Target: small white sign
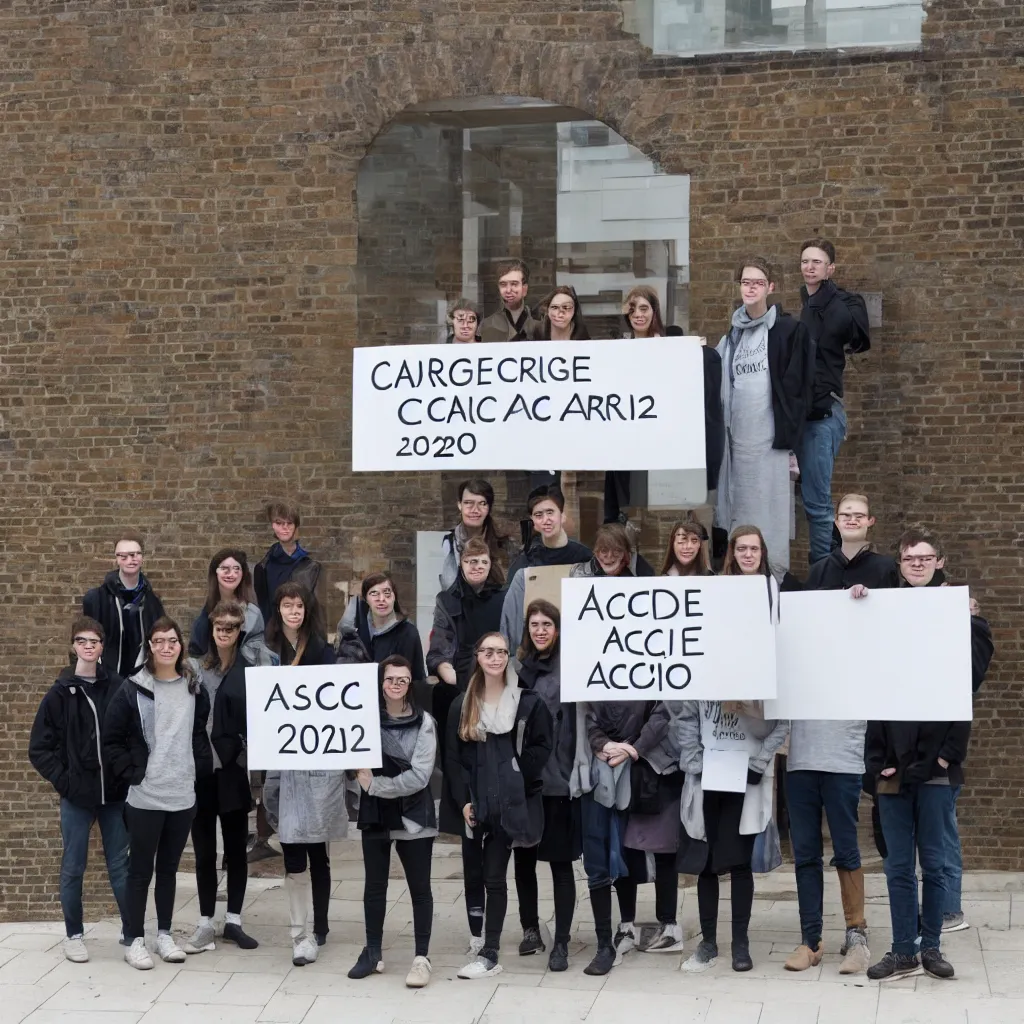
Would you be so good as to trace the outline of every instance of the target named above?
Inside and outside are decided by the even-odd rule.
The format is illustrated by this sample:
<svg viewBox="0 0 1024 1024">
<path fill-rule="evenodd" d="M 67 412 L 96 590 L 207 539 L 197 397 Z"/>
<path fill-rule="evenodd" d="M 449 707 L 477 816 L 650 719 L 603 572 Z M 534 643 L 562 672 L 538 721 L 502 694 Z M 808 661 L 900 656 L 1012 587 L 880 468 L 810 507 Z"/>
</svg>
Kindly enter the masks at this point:
<svg viewBox="0 0 1024 1024">
<path fill-rule="evenodd" d="M 765 718 L 834 720 L 953 721 L 972 720 L 972 672 L 968 587 L 906 588 L 870 591 L 866 598 L 854 600 L 847 591 L 785 593 L 777 640 L 778 699 L 765 703 Z"/>
<path fill-rule="evenodd" d="M 373 768 L 381 766 L 378 681 L 377 664 L 341 664 L 312 666 L 283 666 L 246 668 L 247 732 L 248 767 L 261 770 L 332 770 Z"/>
<path fill-rule="evenodd" d="M 354 471 L 549 469 L 586 470 L 676 470 L 705 468 L 703 358 L 698 338 L 670 337 L 653 339 L 370 347 L 354 349 L 352 415 L 352 466 Z"/>
<path fill-rule="evenodd" d="M 749 762 L 749 756 L 745 750 L 737 749 L 723 749 L 705 748 L 703 755 L 703 765 L 701 784 L 703 790 L 726 792 L 745 793 Z"/>
<path fill-rule="evenodd" d="M 739 577 L 573 578 L 562 580 L 561 689 L 563 701 L 642 700 L 722 700 L 763 699 L 776 695 L 775 639 L 767 580 L 764 576 Z"/>
</svg>

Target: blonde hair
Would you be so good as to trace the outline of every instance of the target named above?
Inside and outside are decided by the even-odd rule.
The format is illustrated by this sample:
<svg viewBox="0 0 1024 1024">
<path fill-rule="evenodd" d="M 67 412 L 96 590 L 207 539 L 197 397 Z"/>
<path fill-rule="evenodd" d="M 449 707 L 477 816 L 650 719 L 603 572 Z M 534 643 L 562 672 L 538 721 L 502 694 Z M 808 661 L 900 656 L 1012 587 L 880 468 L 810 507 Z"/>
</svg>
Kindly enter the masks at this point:
<svg viewBox="0 0 1024 1024">
<path fill-rule="evenodd" d="M 500 632 L 488 632 L 479 638 L 474 646 L 473 651 L 476 663 L 464 696 L 458 731 L 459 738 L 465 742 L 479 742 L 486 737 L 480 731 L 480 716 L 483 699 L 483 689 L 485 685 L 485 674 L 479 663 L 478 654 L 485 641 L 492 638 L 497 638 L 507 646 L 505 638 Z"/>
<path fill-rule="evenodd" d="M 837 508 L 847 501 L 855 501 L 863 503 L 869 514 L 870 514 L 870 505 L 868 497 L 862 494 L 854 493 L 848 493 L 843 496 L 838 503 Z"/>
</svg>

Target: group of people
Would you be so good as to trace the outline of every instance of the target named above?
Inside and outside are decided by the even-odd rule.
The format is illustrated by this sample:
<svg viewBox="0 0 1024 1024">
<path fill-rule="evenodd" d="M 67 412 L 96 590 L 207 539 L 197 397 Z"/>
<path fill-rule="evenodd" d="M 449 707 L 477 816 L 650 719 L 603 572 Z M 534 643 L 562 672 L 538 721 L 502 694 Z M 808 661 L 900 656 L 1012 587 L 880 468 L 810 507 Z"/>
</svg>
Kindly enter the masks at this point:
<svg viewBox="0 0 1024 1024">
<path fill-rule="evenodd" d="M 846 922 L 840 971 L 881 979 L 925 970 L 939 978 L 954 974 L 940 950 L 941 932 L 967 927 L 959 904 L 960 852 L 956 815 L 970 723 L 772 721 L 758 702 L 652 701 L 576 704 L 560 699 L 560 609 L 547 599 L 527 599 L 525 576 L 532 567 L 562 564 L 574 576 L 656 575 L 620 522 L 600 526 L 591 549 L 567 535 L 563 496 L 555 484 L 538 487 L 527 500 L 532 534 L 508 567 L 510 544 L 493 517 L 494 491 L 485 479 L 459 486 L 459 521 L 445 539 L 445 558 L 427 655 L 388 572 L 367 576 L 329 643 L 316 590 L 320 566 L 298 545 L 299 510 L 280 502 L 267 507 L 276 542 L 252 573 L 244 551 L 224 548 L 210 560 L 208 597 L 186 641 L 141 570 L 145 547 L 139 534 L 125 530 L 115 544 L 116 569 L 83 599 L 83 615 L 72 623 L 70 663 L 39 705 L 29 758 L 59 794 L 64 849 L 60 886 L 68 960 L 85 962 L 82 885 L 90 827 L 98 820 L 112 889 L 121 912 L 125 960 L 138 970 L 154 967 L 145 936 L 147 893 L 155 872 L 156 956 L 173 963 L 216 946 L 217 822 L 223 839 L 228 904 L 221 938 L 249 950 L 258 942 L 242 928 L 250 813 L 257 793 L 268 834 L 277 831 L 283 858 L 295 965 L 313 964 L 329 933 L 330 842 L 347 837 L 351 816 L 362 840 L 366 944 L 348 975 L 359 980 L 380 972 L 391 845 L 395 844 L 412 899 L 415 952 L 405 983 L 420 988 L 431 979 L 431 851 L 439 831 L 459 837 L 464 871 L 469 959 L 458 975 L 470 979 L 497 974 L 508 900 L 507 871 L 512 860 L 522 933 L 519 955 L 547 953 L 550 970 L 565 971 L 577 901 L 573 862 L 583 858 L 597 943 L 584 973 L 604 976 L 630 951 L 680 953 L 684 936 L 677 917 L 678 873 L 696 874 L 701 941 L 681 966 L 687 972 L 706 971 L 718 958 L 719 878 L 731 879 L 731 965 L 738 972 L 752 969 L 748 932 L 754 889 L 753 850 L 772 820 L 776 756 L 788 746 L 784 784 L 797 878 L 801 940 L 784 966 L 794 972 L 817 965 L 823 956 L 823 812 L 828 822 Z M 350 772 L 286 771 L 251 776 L 246 765 L 245 667 L 256 665 L 311 665 L 337 662 L 379 664 L 382 766 Z M 865 496 L 843 497 L 834 520 L 840 544 L 812 566 L 806 579 L 773 576 L 764 530 L 742 523 L 729 536 L 721 574 L 763 576 L 775 614 L 791 589 L 846 589 L 859 601 L 878 588 L 944 586 L 942 543 L 928 530 L 907 530 L 894 558 L 874 552 L 867 535 L 874 522 Z M 862 787 L 872 795 L 891 903 L 893 948 L 871 965 L 856 822 Z M 690 512 L 672 528 L 659 575 L 713 575 L 707 528 Z M 201 915 L 182 947 L 171 932 L 176 871 L 191 833 Z M 749 766 L 744 794 L 701 789 L 703 759 L 708 750 L 742 750 Z M 972 602 L 973 686 L 979 688 L 993 650 L 989 627 Z M 548 950 L 538 907 L 538 862 L 551 865 L 555 929 Z M 637 887 L 653 881 L 657 927 L 649 936 L 636 928 Z M 917 896 L 916 863 L 924 875 L 923 898 Z M 431 785 L 441 771 L 439 808 Z"/>
</svg>

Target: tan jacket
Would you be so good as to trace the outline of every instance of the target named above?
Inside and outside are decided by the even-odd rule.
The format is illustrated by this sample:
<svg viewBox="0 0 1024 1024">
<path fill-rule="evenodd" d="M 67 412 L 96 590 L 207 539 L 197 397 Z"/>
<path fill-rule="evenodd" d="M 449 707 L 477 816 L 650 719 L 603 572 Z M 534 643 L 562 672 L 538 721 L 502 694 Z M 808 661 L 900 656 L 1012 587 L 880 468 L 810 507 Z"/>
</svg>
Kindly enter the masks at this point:
<svg viewBox="0 0 1024 1024">
<path fill-rule="evenodd" d="M 534 335 L 541 328 L 541 322 L 533 318 L 528 306 L 524 304 L 517 327 L 511 322 L 504 307 L 482 321 L 479 332 L 481 342 L 503 342 L 533 340 Z"/>
</svg>

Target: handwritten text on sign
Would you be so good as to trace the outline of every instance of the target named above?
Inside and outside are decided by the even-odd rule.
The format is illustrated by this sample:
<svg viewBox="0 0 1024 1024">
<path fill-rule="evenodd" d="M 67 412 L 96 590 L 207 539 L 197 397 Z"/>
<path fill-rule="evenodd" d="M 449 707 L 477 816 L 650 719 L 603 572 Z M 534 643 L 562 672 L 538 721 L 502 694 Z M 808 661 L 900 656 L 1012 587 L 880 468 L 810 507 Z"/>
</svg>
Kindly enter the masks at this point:
<svg viewBox="0 0 1024 1024">
<path fill-rule="evenodd" d="M 354 349 L 352 450 L 354 471 L 476 469 L 664 470 L 705 468 L 703 358 L 696 338 L 669 337 L 656 339 L 378 347 Z"/>
<path fill-rule="evenodd" d="M 378 669 L 375 664 L 299 666 L 246 668 L 246 679 L 248 764 L 251 769 L 270 770 L 302 769 L 333 770 L 380 767 L 381 763 L 379 716 Z"/>
<path fill-rule="evenodd" d="M 564 701 L 709 699 L 769 699 L 776 694 L 775 641 L 764 576 L 750 577 L 574 578 L 562 580 L 561 694 Z"/>
</svg>

